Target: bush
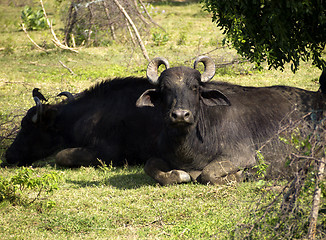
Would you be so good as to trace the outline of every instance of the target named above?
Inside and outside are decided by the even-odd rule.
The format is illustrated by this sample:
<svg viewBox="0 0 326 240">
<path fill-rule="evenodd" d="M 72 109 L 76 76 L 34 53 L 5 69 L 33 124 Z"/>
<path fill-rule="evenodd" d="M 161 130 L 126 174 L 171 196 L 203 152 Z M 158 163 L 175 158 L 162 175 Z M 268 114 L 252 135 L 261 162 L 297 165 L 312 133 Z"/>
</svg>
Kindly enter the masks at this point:
<svg viewBox="0 0 326 240">
<path fill-rule="evenodd" d="M 202 0 L 206 10 L 213 14 L 213 21 L 217 23 L 217 26 L 222 28 L 226 34 L 226 41 L 232 42 L 238 53 L 248 58 L 250 61 L 259 64 L 266 60 L 270 68 L 283 69 L 285 63 L 291 63 L 291 67 L 292 71 L 297 70 L 300 61 L 305 61 L 312 60 L 313 64 L 321 69 L 326 67 L 326 62 L 321 56 L 326 44 L 326 24 L 325 5 L 322 1 L 316 0 L 309 1 L 303 0 L 294 1 L 290 0 L 275 1 L 275 0 L 260 1 L 252 0 L 247 1 L 235 0 Z"/>
<path fill-rule="evenodd" d="M 255 207 L 249 212 L 248 216 L 232 233 L 232 238 L 237 239 L 310 239 L 309 234 L 310 227 L 314 228 L 317 239 L 323 239 L 326 233 L 326 187 L 325 189 L 326 179 L 320 178 L 321 170 L 321 162 L 324 158 L 326 153 L 325 142 L 325 136 L 326 132 L 325 123 L 326 119 L 324 118 L 315 123 L 312 127 L 302 125 L 293 129 L 289 129 L 288 132 L 280 136 L 280 140 L 289 146 L 291 150 L 287 158 L 287 164 L 290 167 L 298 166 L 297 170 L 292 178 L 284 185 L 284 181 L 275 181 L 272 186 L 269 182 L 257 181 L 257 189 L 261 194 L 261 198 Z M 311 224 L 313 220 L 311 216 L 313 212 L 318 214 L 316 225 Z M 264 157 L 258 152 L 259 163 L 264 164 Z M 257 171 L 259 176 L 261 170 L 265 170 L 264 166 L 261 168 L 258 164 Z M 320 195 L 316 195 L 318 189 L 320 189 Z"/>
<path fill-rule="evenodd" d="M 22 205 L 29 205 L 40 199 L 43 194 L 47 194 L 51 193 L 56 189 L 58 189 L 58 182 L 60 178 L 59 174 L 56 172 L 50 172 L 42 176 L 38 175 L 34 169 L 30 168 L 22 167 L 17 170 L 15 175 L 9 178 L 6 178 L 0 175 L 0 202 L 5 201 L 9 201 L 10 203 Z M 53 206 L 53 202 L 51 200 L 50 205 Z"/>
<path fill-rule="evenodd" d="M 159 31 L 158 32 L 154 32 L 153 35 L 152 39 L 154 43 L 156 46 L 160 46 L 164 45 L 169 41 L 169 37 L 167 33 L 163 33 Z"/>
<path fill-rule="evenodd" d="M 46 20 L 43 13 L 43 10 L 41 9 L 37 11 L 32 10 L 32 8 L 28 6 L 24 6 L 26 7 L 22 10 L 21 15 L 22 22 L 24 23 L 27 30 L 40 30 L 47 29 L 48 27 Z"/>
</svg>

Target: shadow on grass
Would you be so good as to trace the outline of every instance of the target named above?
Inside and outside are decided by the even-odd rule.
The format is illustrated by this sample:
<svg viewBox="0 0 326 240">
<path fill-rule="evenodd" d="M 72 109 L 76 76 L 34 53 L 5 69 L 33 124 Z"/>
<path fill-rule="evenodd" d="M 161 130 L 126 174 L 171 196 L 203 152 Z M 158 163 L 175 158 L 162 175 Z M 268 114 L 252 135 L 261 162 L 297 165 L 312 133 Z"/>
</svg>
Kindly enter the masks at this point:
<svg viewBox="0 0 326 240">
<path fill-rule="evenodd" d="M 150 186 L 157 185 L 155 184 L 157 183 L 144 173 L 132 173 L 128 174 L 122 174 L 111 176 L 103 176 L 103 179 L 97 180 L 71 180 L 67 179 L 66 182 L 69 183 L 76 185 L 74 186 L 83 187 L 90 187 L 107 186 L 111 186 L 120 189 L 136 189 L 145 186 Z"/>
</svg>

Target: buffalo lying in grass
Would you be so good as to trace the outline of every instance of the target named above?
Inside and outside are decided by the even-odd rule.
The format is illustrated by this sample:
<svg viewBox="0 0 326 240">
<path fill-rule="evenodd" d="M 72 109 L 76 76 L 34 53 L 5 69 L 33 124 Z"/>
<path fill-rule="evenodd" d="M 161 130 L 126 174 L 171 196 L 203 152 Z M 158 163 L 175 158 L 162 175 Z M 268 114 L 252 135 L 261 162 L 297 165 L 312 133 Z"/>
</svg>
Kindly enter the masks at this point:
<svg viewBox="0 0 326 240">
<path fill-rule="evenodd" d="M 118 166 L 122 165 L 127 161 L 130 165 L 142 163 L 154 154 L 154 149 L 152 145 L 156 138 L 162 125 L 160 114 L 155 108 L 137 108 L 135 104 L 137 99 L 142 92 L 152 87 L 145 78 L 128 77 L 130 78 L 116 79 L 99 84 L 79 94 L 75 98 L 70 94 L 65 92 L 60 95 L 66 95 L 69 99 L 58 104 L 42 104 L 38 97 L 34 94 L 35 106 L 28 110 L 26 116 L 22 119 L 21 128 L 16 138 L 5 154 L 6 160 L 9 164 L 27 165 L 56 153 L 56 164 L 67 167 L 76 167 L 100 164 L 98 160 Z"/>
<path fill-rule="evenodd" d="M 34 96 L 36 105 L 28 111 L 21 124 L 21 129 L 13 143 L 6 152 L 7 162 L 11 164 L 26 165 L 56 153 L 56 163 L 61 166 L 72 167 L 99 165 L 99 160 L 116 165 L 145 163 L 145 172 L 150 176 L 163 185 L 193 181 L 204 183 L 220 184 L 228 181 L 241 179 L 243 170 L 257 164 L 256 153 L 263 145 L 268 145 L 266 158 L 272 167 L 285 163 L 278 159 L 283 154 L 276 154 L 284 150 L 283 145 L 278 142 L 277 134 L 285 127 L 302 119 L 308 123 L 319 118 L 325 108 L 325 94 L 326 78 L 323 74 L 320 79 L 320 90 L 316 92 L 285 86 L 261 87 L 247 87 L 221 82 L 207 82 L 215 75 L 215 65 L 209 57 L 200 57 L 195 61 L 194 68 L 180 67 L 169 68 L 167 60 L 158 57 L 149 63 L 147 71 L 147 79 L 130 77 L 103 82 L 79 94 L 74 98 L 70 93 L 63 93 L 69 99 L 57 104 L 42 104 L 38 97 Z M 206 70 L 201 74 L 196 68 L 201 61 L 204 65 Z M 163 63 L 167 69 L 158 75 L 158 68 Z"/>
<path fill-rule="evenodd" d="M 308 121 L 320 114 L 325 105 L 325 94 L 326 78 L 320 77 L 321 88 L 318 92 L 314 92 L 287 86 L 257 87 L 245 87 L 228 83 L 218 82 L 208 82 L 215 75 L 215 65 L 209 57 L 203 56 L 196 59 L 193 68 L 183 66 L 170 68 L 167 60 L 163 58 L 155 58 L 149 64 L 147 70 L 147 78 L 153 85 L 153 89 L 146 89 L 137 102 L 137 106 L 156 109 L 160 109 L 164 125 L 158 139 L 159 158 L 153 157 L 148 160 L 145 166 L 145 172 L 162 185 L 186 182 L 194 180 L 204 183 L 220 184 L 232 180 L 238 180 L 242 174 L 242 170 L 254 166 L 257 162 L 255 157 L 258 150 L 272 138 L 280 132 L 283 127 L 300 119 L 304 118 Z M 280 146 L 269 144 L 272 155 L 282 150 Z M 204 63 L 205 69 L 202 75 L 196 68 L 199 62 Z M 279 164 L 278 157 L 269 160 L 272 166 Z M 167 68 L 159 76 L 158 67 L 163 64 Z"/>
</svg>

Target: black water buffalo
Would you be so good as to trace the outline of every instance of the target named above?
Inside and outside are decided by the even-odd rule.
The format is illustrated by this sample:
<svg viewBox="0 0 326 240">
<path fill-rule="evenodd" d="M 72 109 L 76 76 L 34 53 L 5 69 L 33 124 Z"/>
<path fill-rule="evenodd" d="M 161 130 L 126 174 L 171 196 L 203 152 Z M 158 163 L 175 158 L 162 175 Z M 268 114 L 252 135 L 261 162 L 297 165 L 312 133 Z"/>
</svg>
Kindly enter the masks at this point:
<svg viewBox="0 0 326 240">
<path fill-rule="evenodd" d="M 56 153 L 56 163 L 61 166 L 74 167 L 100 164 L 98 159 L 114 165 L 123 165 L 126 161 L 130 164 L 144 163 L 155 151 L 152 145 L 158 134 L 162 124 L 159 112 L 152 108 L 138 109 L 135 104 L 138 97 L 151 86 L 145 78 L 128 77 L 130 78 L 116 79 L 99 84 L 81 93 L 74 99 L 71 94 L 63 93 L 69 99 L 57 104 L 43 104 L 35 96 L 36 106 L 30 108 L 21 123 L 21 129 L 13 143 L 8 149 L 5 156 L 8 164 L 28 165 L 35 161 Z"/>
<path fill-rule="evenodd" d="M 185 66 L 169 68 L 168 60 L 161 58 L 155 58 L 148 64 L 147 73 L 148 79 L 156 88 L 146 90 L 137 101 L 137 107 L 151 107 L 160 109 L 164 125 L 158 139 L 159 158 L 150 158 L 145 165 L 145 172 L 162 185 L 186 182 L 194 180 L 204 183 L 220 184 L 230 180 L 239 180 L 243 169 L 253 167 L 256 163 L 256 152 L 259 147 L 278 132 L 281 127 L 299 118 L 316 109 L 316 102 L 325 93 L 308 91 L 292 87 L 281 86 L 265 87 L 245 87 L 228 83 L 218 82 L 207 82 L 215 75 L 215 65 L 209 57 L 203 56 L 196 59 L 193 69 Z M 202 75 L 196 68 L 199 62 L 203 62 L 205 69 Z M 163 64 L 167 69 L 158 76 L 158 67 Z M 326 81 L 321 79 L 321 89 L 325 89 Z M 281 149 L 274 149 L 275 153 Z"/>
</svg>

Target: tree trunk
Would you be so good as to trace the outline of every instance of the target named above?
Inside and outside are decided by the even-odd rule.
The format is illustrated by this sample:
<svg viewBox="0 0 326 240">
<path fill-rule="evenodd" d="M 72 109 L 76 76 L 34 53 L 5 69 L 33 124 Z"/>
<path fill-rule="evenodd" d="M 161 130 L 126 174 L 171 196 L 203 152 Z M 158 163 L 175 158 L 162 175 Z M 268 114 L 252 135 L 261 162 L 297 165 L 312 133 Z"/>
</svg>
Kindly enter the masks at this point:
<svg viewBox="0 0 326 240">
<path fill-rule="evenodd" d="M 318 174 L 316 178 L 316 184 L 314 193 L 313 198 L 312 208 L 310 218 L 310 222 L 308 232 L 308 239 L 314 240 L 315 238 L 317 221 L 320 202 L 321 193 L 321 189 L 319 186 L 320 181 L 323 179 L 324 170 L 325 166 L 325 157 L 323 157 L 319 163 L 318 172 Z"/>
</svg>

